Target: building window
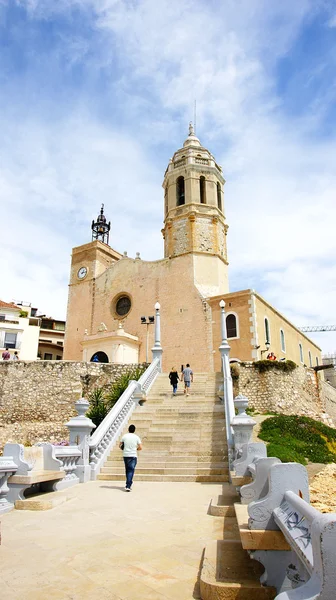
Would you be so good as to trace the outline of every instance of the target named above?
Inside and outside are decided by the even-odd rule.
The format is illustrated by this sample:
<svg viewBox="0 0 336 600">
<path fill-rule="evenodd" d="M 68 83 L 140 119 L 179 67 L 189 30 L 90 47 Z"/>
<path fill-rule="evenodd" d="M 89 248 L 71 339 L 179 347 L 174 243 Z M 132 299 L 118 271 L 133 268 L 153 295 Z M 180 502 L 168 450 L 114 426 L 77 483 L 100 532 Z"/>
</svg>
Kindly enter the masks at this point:
<svg viewBox="0 0 336 600">
<path fill-rule="evenodd" d="M 56 355 L 56 360 L 62 360 L 62 356 L 58 355 Z"/>
<path fill-rule="evenodd" d="M 308 353 L 309 359 L 309 366 L 312 367 L 312 358 L 310 350 Z"/>
<path fill-rule="evenodd" d="M 167 215 L 168 211 L 168 186 L 166 186 L 165 189 L 165 196 L 164 194 L 165 200 L 165 215 Z"/>
<path fill-rule="evenodd" d="M 184 205 L 185 203 L 185 185 L 184 178 L 185 177 L 181 176 L 177 178 L 176 184 L 177 202 L 177 206 Z"/>
<path fill-rule="evenodd" d="M 281 350 L 282 352 L 286 352 L 285 339 L 285 335 L 283 330 L 281 328 L 280 331 L 280 340 Z"/>
<path fill-rule="evenodd" d="M 57 345 L 62 346 L 63 346 L 63 341 L 57 341 Z"/>
<path fill-rule="evenodd" d="M 52 354 L 48 353 L 44 353 L 44 360 L 52 360 Z"/>
<path fill-rule="evenodd" d="M 237 338 L 238 336 L 237 320 L 236 315 L 232 314 L 228 314 L 226 317 L 227 337 L 230 338 Z"/>
<path fill-rule="evenodd" d="M 115 312 L 116 312 L 118 316 L 124 316 L 128 314 L 131 308 L 131 301 L 129 297 L 125 295 L 124 295 L 120 297 L 119 297 L 116 303 L 115 308 Z"/>
<path fill-rule="evenodd" d="M 217 202 L 218 208 L 221 212 L 222 210 L 222 195 L 221 186 L 219 182 L 217 182 Z"/>
<path fill-rule="evenodd" d="M 303 348 L 301 343 L 299 343 L 299 348 L 300 358 L 300 362 L 303 363 L 304 363 L 304 361 Z"/>
<path fill-rule="evenodd" d="M 269 322 L 268 318 L 265 317 L 264 321 L 265 329 L 265 342 L 266 344 L 270 344 L 270 333 Z"/>
<path fill-rule="evenodd" d="M 15 333 L 9 332 L 5 332 L 4 346 L 5 348 L 14 349 L 18 346 L 16 346 L 17 340 L 17 334 Z"/>
<path fill-rule="evenodd" d="M 200 201 L 202 204 L 206 204 L 206 181 L 204 176 L 201 176 L 200 179 Z"/>
<path fill-rule="evenodd" d="M 317 356 L 316 359 L 316 365 L 319 366 L 319 360 Z"/>
</svg>

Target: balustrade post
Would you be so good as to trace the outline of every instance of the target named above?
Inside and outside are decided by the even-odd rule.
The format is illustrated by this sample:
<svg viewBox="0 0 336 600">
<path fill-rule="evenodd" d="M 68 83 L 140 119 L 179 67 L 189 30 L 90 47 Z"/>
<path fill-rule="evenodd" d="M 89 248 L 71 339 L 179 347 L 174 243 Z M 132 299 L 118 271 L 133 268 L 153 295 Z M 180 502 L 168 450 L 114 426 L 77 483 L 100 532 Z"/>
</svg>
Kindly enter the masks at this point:
<svg viewBox="0 0 336 600">
<path fill-rule="evenodd" d="M 160 363 L 160 373 L 162 370 L 162 356 L 163 350 L 161 344 L 160 318 L 160 305 L 158 301 L 155 305 L 155 312 L 156 310 L 155 319 L 155 340 L 154 345 L 152 349 L 152 357 L 154 361 L 157 357 L 159 359 Z"/>
<path fill-rule="evenodd" d="M 231 421 L 233 431 L 234 447 L 234 458 L 237 458 L 242 448 L 243 444 L 247 444 L 251 441 L 253 429 L 256 423 L 246 412 L 248 405 L 248 398 L 241 394 L 240 394 L 234 398 L 234 405 L 238 410 L 238 415 L 235 415 Z"/>
<path fill-rule="evenodd" d="M 14 508 L 14 504 L 9 502 L 7 499 L 7 495 L 9 491 L 7 483 L 9 477 L 15 474 L 19 466 L 15 464 L 12 456 L 2 456 L 0 459 L 0 515 L 10 511 Z"/>
<path fill-rule="evenodd" d="M 70 434 L 70 445 L 77 445 L 81 451 L 81 455 L 76 468 L 76 474 L 79 478 L 80 483 L 85 483 L 90 480 L 91 468 L 89 462 L 89 445 L 90 435 L 93 429 L 96 427 L 92 420 L 85 416 L 85 414 L 89 407 L 89 402 L 84 398 L 82 398 L 75 403 L 75 407 L 78 414 L 77 416 L 71 418 L 69 422 L 65 425 L 68 427 Z"/>
<path fill-rule="evenodd" d="M 233 396 L 233 389 L 229 359 L 230 347 L 227 340 L 226 316 L 225 311 L 225 303 L 223 299 L 219 303 L 221 310 L 221 334 L 222 340 L 219 349 L 221 355 L 221 359 L 223 376 L 223 388 L 226 425 L 226 429 L 229 458 L 229 463 L 233 460 L 234 442 L 233 431 L 231 423 L 235 415 Z"/>
</svg>

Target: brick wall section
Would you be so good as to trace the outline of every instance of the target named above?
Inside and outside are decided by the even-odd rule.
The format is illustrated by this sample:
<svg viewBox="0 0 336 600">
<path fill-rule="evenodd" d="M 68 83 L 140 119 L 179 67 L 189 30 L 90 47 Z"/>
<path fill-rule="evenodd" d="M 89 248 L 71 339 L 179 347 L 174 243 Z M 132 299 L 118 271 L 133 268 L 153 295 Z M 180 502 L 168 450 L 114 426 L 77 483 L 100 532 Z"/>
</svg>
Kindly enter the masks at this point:
<svg viewBox="0 0 336 600">
<path fill-rule="evenodd" d="M 37 441 L 58 441 L 68 438 L 68 431 L 64 424 L 75 414 L 74 403 L 82 396 L 87 397 L 94 387 L 114 382 L 117 377 L 134 365 L 91 363 L 64 361 L 52 362 L 48 361 L 20 362 L 16 363 L 11 362 L 0 362 L 0 451 L 6 441 L 35 443 Z"/>
<path fill-rule="evenodd" d="M 239 366 L 239 379 L 234 381 L 234 395 L 241 393 L 248 397 L 250 407 L 254 407 L 257 412 L 274 412 L 288 414 L 296 414 L 305 415 L 315 419 L 321 420 L 327 424 L 333 424 L 329 417 L 333 418 L 336 425 L 336 390 L 327 385 L 335 392 L 332 399 L 329 392 L 329 401 L 326 401 L 325 382 L 316 379 L 315 371 L 299 366 L 294 371 L 287 373 L 274 369 L 261 374 L 250 362 Z"/>
</svg>

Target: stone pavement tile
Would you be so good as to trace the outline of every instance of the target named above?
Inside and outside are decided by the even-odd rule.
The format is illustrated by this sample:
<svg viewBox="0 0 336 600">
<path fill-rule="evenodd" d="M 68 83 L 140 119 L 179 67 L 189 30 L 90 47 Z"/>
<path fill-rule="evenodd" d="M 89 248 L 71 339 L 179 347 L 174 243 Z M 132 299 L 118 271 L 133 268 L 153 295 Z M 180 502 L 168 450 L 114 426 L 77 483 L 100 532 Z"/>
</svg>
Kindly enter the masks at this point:
<svg viewBox="0 0 336 600">
<path fill-rule="evenodd" d="M 154 589 L 144 584 L 139 580 L 133 581 L 127 583 L 110 587 L 110 590 L 119 595 L 122 600 L 167 600 L 167 596 L 166 596 L 160 591 Z"/>
<path fill-rule="evenodd" d="M 159 592 L 165 597 L 171 600 L 191 600 L 195 598 L 200 598 L 199 591 L 199 587 L 197 581 L 192 580 L 175 582 L 159 588 Z"/>
<path fill-rule="evenodd" d="M 1 600 L 22 600 L 22 597 L 21 597 L 15 592 L 13 588 L 4 581 L 0 579 L 0 582 Z"/>
</svg>

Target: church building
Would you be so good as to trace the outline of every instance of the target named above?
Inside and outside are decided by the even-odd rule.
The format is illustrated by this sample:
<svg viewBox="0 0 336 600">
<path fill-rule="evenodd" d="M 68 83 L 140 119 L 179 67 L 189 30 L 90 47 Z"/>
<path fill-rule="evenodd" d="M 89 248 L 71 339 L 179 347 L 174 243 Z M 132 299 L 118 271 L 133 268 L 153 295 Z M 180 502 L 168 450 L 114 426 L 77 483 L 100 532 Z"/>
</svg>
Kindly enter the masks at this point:
<svg viewBox="0 0 336 600">
<path fill-rule="evenodd" d="M 211 153 L 202 146 L 190 124 L 189 134 L 182 147 L 175 152 L 164 173 L 164 226 L 162 230 L 164 241 L 164 258 L 156 261 L 144 261 L 138 256 L 134 259 L 121 254 L 109 245 L 110 224 L 105 218 L 103 206 L 96 222 L 92 222 L 92 241 L 73 249 L 72 256 L 64 352 L 64 359 L 126 363 L 150 361 L 152 347 L 154 343 L 154 306 L 159 301 L 161 308 L 161 341 L 163 349 L 163 371 L 169 371 L 174 365 L 178 370 L 182 364 L 190 363 L 194 371 L 203 372 L 220 371 L 220 300 L 224 298 L 226 305 L 228 338 L 231 348 L 231 359 L 246 361 L 261 360 L 272 350 L 278 359 L 290 359 L 297 363 L 312 366 L 321 363 L 321 349 L 252 289 L 229 293 L 227 245 L 228 226 L 225 219 L 224 190 L 225 181 L 221 168 Z"/>
</svg>

